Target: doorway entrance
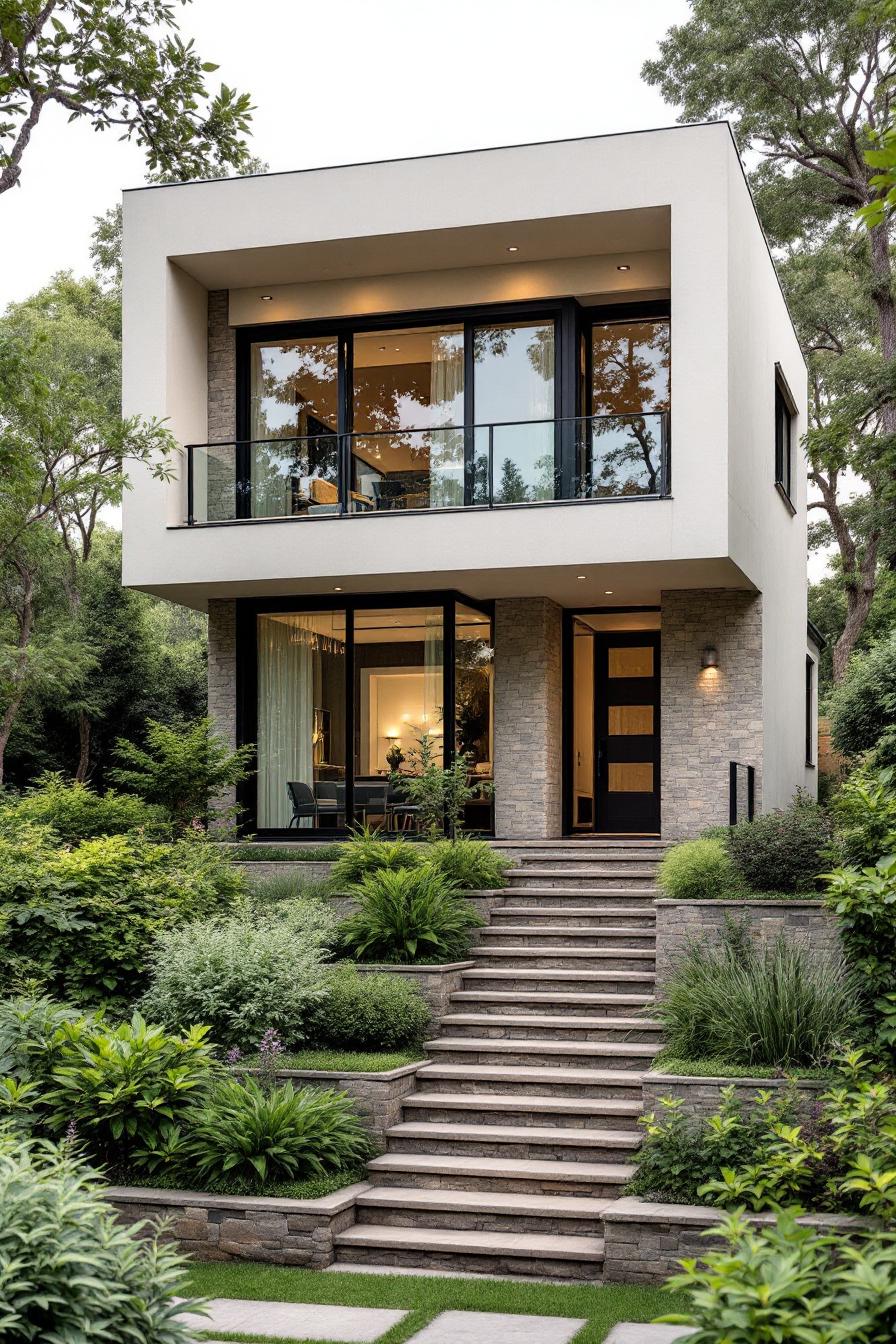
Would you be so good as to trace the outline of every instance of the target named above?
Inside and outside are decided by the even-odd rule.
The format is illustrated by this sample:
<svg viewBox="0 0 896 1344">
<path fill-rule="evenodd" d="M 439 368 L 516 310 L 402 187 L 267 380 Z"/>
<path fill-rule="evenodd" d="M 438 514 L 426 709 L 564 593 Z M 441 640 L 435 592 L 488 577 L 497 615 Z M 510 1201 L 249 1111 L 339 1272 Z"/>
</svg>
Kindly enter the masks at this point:
<svg viewBox="0 0 896 1344">
<path fill-rule="evenodd" d="M 567 637 L 567 830 L 573 834 L 654 835 L 660 834 L 660 641 L 658 612 L 606 613 L 574 613 Z"/>
</svg>

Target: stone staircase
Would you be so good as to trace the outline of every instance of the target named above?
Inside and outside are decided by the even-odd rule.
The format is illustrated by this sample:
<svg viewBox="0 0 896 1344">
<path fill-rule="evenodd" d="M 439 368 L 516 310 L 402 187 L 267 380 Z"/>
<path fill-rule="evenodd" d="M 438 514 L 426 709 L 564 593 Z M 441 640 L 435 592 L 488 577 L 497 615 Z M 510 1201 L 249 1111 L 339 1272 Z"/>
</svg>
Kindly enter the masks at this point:
<svg viewBox="0 0 896 1344">
<path fill-rule="evenodd" d="M 357 1223 L 336 1237 L 337 1260 L 344 1263 L 599 1280 L 603 1257 L 601 1212 L 629 1180 L 640 1141 L 641 1075 L 659 1048 L 659 1025 L 649 1019 L 654 980 L 654 880 L 665 846 L 655 841 L 568 841 L 501 845 L 516 864 L 471 957 L 476 967 L 467 971 L 435 1038 L 425 1044 L 430 1061 L 417 1071 L 417 1090 L 403 1101 L 402 1121 L 387 1133 L 387 1153 L 368 1164 L 372 1188 L 357 1199 Z"/>
</svg>

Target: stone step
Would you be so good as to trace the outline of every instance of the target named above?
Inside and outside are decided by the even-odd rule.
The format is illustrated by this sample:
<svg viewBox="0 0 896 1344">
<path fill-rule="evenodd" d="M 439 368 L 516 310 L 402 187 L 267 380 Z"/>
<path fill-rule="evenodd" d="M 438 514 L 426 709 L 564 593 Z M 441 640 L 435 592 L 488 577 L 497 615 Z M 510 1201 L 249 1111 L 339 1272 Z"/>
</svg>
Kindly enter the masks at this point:
<svg viewBox="0 0 896 1344">
<path fill-rule="evenodd" d="M 487 1095 L 511 1095 L 524 1094 L 534 1097 L 640 1100 L 642 1071 L 614 1068 L 589 1068 L 579 1065 L 571 1067 L 527 1066 L 508 1063 L 473 1066 L 437 1061 L 420 1066 L 415 1079 L 427 1092 L 470 1093 L 472 1106 L 476 1097 Z"/>
<path fill-rule="evenodd" d="M 654 929 L 656 920 L 655 909 L 651 906 L 640 909 L 623 906 L 536 905 L 526 906 L 508 904 L 492 908 L 490 915 L 490 926 L 494 928 L 517 924 L 564 928 L 588 928 L 620 925 L 641 929 Z"/>
<path fill-rule="evenodd" d="M 602 885 L 606 887 L 630 886 L 642 888 L 655 882 L 655 870 L 641 866 L 628 868 L 604 866 L 581 865 L 574 869 L 527 867 L 510 870 L 504 880 L 512 890 L 532 886 L 559 888 L 594 887 Z"/>
<path fill-rule="evenodd" d="M 549 868 L 573 871 L 601 867 L 642 868 L 655 873 L 663 858 L 664 854 L 636 850 L 629 847 L 622 847 L 617 849 L 595 850 L 578 853 L 559 852 L 547 850 L 530 852 L 511 856 L 512 871 L 531 868 Z"/>
<path fill-rule="evenodd" d="M 455 1036 L 427 1042 L 424 1049 L 435 1060 L 460 1064 L 480 1064 L 503 1063 L 552 1067 L 575 1066 L 595 1068 L 607 1067 L 623 1070 L 644 1070 L 661 1047 L 657 1044 L 556 1040 L 521 1040 Z"/>
<path fill-rule="evenodd" d="M 333 1238 L 338 1262 L 362 1265 L 370 1263 L 419 1268 L 439 1268 L 495 1274 L 513 1274 L 592 1280 L 599 1276 L 603 1259 L 603 1241 L 600 1237 L 440 1229 L 369 1224 L 356 1224 Z"/>
<path fill-rule="evenodd" d="M 523 947 L 538 946 L 579 948 L 586 947 L 644 947 L 655 948 L 656 934 L 653 928 L 608 925 L 596 927 L 571 926 L 563 927 L 551 925 L 523 923 L 490 926 L 480 930 L 481 946 L 488 948 L 495 943 L 508 947 Z"/>
<path fill-rule="evenodd" d="M 507 1157 L 521 1160 L 554 1161 L 610 1162 L 632 1158 L 641 1145 L 642 1135 L 634 1130 L 567 1128 L 563 1126 L 535 1126 L 485 1125 L 462 1123 L 453 1118 L 446 1122 L 424 1121 L 406 1121 L 393 1126 L 386 1132 L 387 1152 L 430 1155 L 474 1155 L 478 1157 Z"/>
<path fill-rule="evenodd" d="M 635 971 L 603 970 L 599 971 L 580 970 L 578 964 L 573 969 L 543 969 L 502 965 L 463 972 L 462 984 L 465 990 L 473 991 L 480 990 L 504 992 L 583 993 L 627 994 L 635 991 L 649 993 L 653 992 L 655 978 L 653 968 Z"/>
<path fill-rule="evenodd" d="M 506 909 L 508 905 L 517 908 L 536 906 L 543 908 L 549 906 L 556 908 L 572 905 L 597 911 L 607 908 L 625 908 L 632 911 L 639 910 L 654 911 L 654 901 L 663 894 L 657 886 L 607 887 L 585 886 L 555 887 L 530 884 L 500 889 L 497 894 L 504 897 L 506 904 L 494 907 L 500 910 Z"/>
<path fill-rule="evenodd" d="M 647 968 L 652 974 L 655 964 L 655 948 L 631 946 L 609 947 L 554 947 L 543 945 L 508 946 L 475 945 L 470 951 L 470 959 L 480 968 L 515 966 L 530 969 L 608 969 L 620 971 Z"/>
<path fill-rule="evenodd" d="M 615 1016 L 556 1015 L 545 1013 L 494 1014 L 467 1012 L 451 1012 L 441 1019 L 441 1029 L 455 1036 L 476 1036 L 490 1039 L 501 1039 L 563 1041 L 569 1040 L 607 1042 L 658 1041 L 663 1029 L 662 1022 L 646 1018 Z"/>
<path fill-rule="evenodd" d="M 608 1203 L 607 1199 L 597 1199 L 494 1192 L 483 1194 L 473 1190 L 445 1190 L 395 1186 L 385 1187 L 371 1187 L 355 1200 L 357 1225 L 376 1224 L 390 1226 L 441 1228 L 482 1231 L 502 1231 L 594 1236 L 601 1228 L 601 1216 Z"/>
<path fill-rule="evenodd" d="M 368 1165 L 369 1176 L 375 1186 L 398 1185 L 406 1187 L 473 1190 L 479 1193 L 493 1191 L 596 1198 L 613 1198 L 619 1196 L 623 1187 L 634 1176 L 635 1166 L 624 1162 L 596 1163 L 554 1160 L 543 1160 L 409 1153 L 389 1153 L 372 1160 Z"/>
<path fill-rule="evenodd" d="M 401 1103 L 404 1118 L 435 1123 L 448 1123 L 460 1117 L 463 1123 L 479 1125 L 507 1125 L 542 1128 L 558 1126 L 591 1130 L 608 1127 L 637 1131 L 641 1107 L 640 1099 L 553 1096 L 538 1098 L 526 1093 L 493 1093 L 474 1096 L 467 1092 L 420 1091 L 405 1097 Z"/>
<path fill-rule="evenodd" d="M 570 992 L 562 993 L 557 991 L 541 992 L 519 989 L 515 991 L 491 991 L 476 988 L 453 992 L 449 998 L 453 1010 L 489 1014 L 497 1016 L 514 1016 L 540 1010 L 548 1014 L 558 1016 L 588 1014 L 594 1016 L 614 1016 L 627 1010 L 635 1011 L 651 1007 L 654 1001 L 653 995 L 646 994 Z"/>
</svg>

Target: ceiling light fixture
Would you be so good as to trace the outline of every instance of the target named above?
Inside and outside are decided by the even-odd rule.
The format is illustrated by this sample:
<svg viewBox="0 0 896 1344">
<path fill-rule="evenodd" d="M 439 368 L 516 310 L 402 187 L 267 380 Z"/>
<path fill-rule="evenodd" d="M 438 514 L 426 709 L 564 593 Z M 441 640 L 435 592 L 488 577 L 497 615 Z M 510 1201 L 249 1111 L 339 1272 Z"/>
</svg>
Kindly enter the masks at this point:
<svg viewBox="0 0 896 1344">
<path fill-rule="evenodd" d="M 510 253 L 515 253 L 519 251 L 519 247 L 516 245 L 509 245 L 506 250 Z"/>
<path fill-rule="evenodd" d="M 578 580 L 581 581 L 585 580 L 587 576 L 583 574 L 576 575 Z"/>
<path fill-rule="evenodd" d="M 617 270 L 623 272 L 630 271 L 631 267 L 629 264 L 621 264 L 617 266 Z"/>
<path fill-rule="evenodd" d="M 613 595 L 614 591 L 615 590 L 604 590 L 604 595 Z"/>
<path fill-rule="evenodd" d="M 272 301 L 273 297 L 271 294 L 262 294 L 260 297 L 262 301 Z"/>
<path fill-rule="evenodd" d="M 340 592 L 342 591 L 342 587 L 340 586 L 335 586 L 334 589 L 335 592 Z"/>
</svg>

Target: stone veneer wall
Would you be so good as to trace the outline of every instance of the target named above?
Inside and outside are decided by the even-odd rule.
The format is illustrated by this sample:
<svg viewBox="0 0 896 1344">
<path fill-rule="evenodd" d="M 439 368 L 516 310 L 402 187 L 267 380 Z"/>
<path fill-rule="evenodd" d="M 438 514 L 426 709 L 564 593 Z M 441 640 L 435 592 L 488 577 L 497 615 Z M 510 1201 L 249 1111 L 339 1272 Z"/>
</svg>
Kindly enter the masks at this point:
<svg viewBox="0 0 896 1344">
<path fill-rule="evenodd" d="M 209 291 L 208 303 L 208 442 L 233 439 L 236 431 L 235 407 L 236 371 L 235 331 L 229 324 L 229 290 Z"/>
<path fill-rule="evenodd" d="M 664 838 L 690 838 L 709 826 L 729 823 L 729 763 L 733 760 L 756 767 L 756 809 L 760 808 L 763 737 L 761 596 L 751 592 L 720 590 L 668 590 L 661 593 L 661 713 L 662 831 Z M 719 668 L 701 671 L 701 650 L 711 644 L 719 653 Z"/>
<path fill-rule="evenodd" d="M 497 599 L 495 621 L 495 654 L 494 759 L 496 835 L 500 838 L 549 838 L 561 835 L 562 731 L 561 708 L 561 609 L 547 598 Z"/>
<path fill-rule="evenodd" d="M 210 599 L 208 605 L 208 714 L 213 719 L 216 731 L 231 749 L 236 747 L 236 609 L 234 601 Z M 235 789 L 230 789 L 214 800 L 218 808 L 232 808 L 236 801 Z"/>
<path fill-rule="evenodd" d="M 841 951 L 836 920 L 820 900 L 794 899 L 776 900 L 715 900 L 693 901 L 656 900 L 656 985 L 658 989 L 665 983 L 691 943 L 715 942 L 728 922 L 732 920 L 745 925 L 752 941 L 760 945 L 770 945 L 781 933 L 789 939 L 798 940 L 817 953 L 834 954 Z"/>
<path fill-rule="evenodd" d="M 796 1081 L 788 1078 L 757 1079 L 702 1076 L 685 1076 L 649 1071 L 642 1076 L 642 1101 L 644 1113 L 659 1112 L 661 1098 L 670 1098 L 681 1101 L 683 1114 L 691 1120 L 699 1120 L 717 1112 L 721 1104 L 721 1090 L 733 1086 L 736 1098 L 746 1110 L 756 1105 L 757 1093 L 765 1091 L 780 1094 L 786 1091 L 793 1095 L 797 1113 L 803 1120 L 810 1116 L 821 1094 L 828 1089 L 829 1084 L 820 1080 L 809 1079 Z"/>
<path fill-rule="evenodd" d="M 347 1093 L 352 1099 L 355 1109 L 365 1128 L 379 1147 L 384 1146 L 386 1131 L 402 1120 L 402 1099 L 415 1090 L 418 1064 L 414 1063 L 383 1073 L 346 1072 L 282 1069 L 277 1071 L 278 1078 L 292 1081 L 295 1087 L 315 1086 Z"/>
</svg>

